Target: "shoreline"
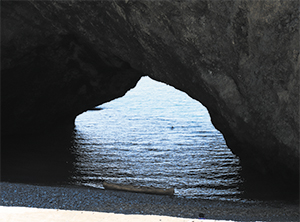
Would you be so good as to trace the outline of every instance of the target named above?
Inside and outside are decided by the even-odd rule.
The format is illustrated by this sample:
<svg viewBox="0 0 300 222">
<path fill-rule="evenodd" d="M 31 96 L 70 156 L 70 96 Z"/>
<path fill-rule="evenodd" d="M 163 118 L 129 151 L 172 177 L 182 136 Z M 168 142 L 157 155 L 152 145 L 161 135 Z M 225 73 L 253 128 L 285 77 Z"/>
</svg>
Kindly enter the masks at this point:
<svg viewBox="0 0 300 222">
<path fill-rule="evenodd" d="M 91 212 L 109 213 L 127 215 L 150 215 L 176 217 L 177 218 L 199 219 L 199 214 L 204 214 L 204 218 L 212 220 L 257 221 L 299 221 L 299 204 L 286 204 L 274 201 L 269 204 L 263 203 L 248 203 L 206 200 L 192 199 L 137 193 L 119 191 L 103 190 L 93 188 L 70 186 L 46 186 L 0 182 L 1 190 L 1 206 L 6 207 L 12 206 L 17 207 L 52 209 Z"/>
</svg>

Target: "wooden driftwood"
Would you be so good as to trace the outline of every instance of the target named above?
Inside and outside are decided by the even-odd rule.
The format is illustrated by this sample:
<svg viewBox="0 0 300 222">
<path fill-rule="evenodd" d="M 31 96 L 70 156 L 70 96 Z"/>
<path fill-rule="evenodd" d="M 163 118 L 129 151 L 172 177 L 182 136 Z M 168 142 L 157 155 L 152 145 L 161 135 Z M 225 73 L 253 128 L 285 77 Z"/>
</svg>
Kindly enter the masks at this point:
<svg viewBox="0 0 300 222">
<path fill-rule="evenodd" d="M 173 195 L 174 193 L 174 188 L 170 188 L 166 189 L 162 188 L 146 187 L 137 186 L 127 185 L 120 185 L 116 184 L 108 183 L 104 181 L 103 184 L 103 185 L 105 189 L 114 190 L 124 191 L 142 193 L 152 194 L 167 195 Z"/>
</svg>

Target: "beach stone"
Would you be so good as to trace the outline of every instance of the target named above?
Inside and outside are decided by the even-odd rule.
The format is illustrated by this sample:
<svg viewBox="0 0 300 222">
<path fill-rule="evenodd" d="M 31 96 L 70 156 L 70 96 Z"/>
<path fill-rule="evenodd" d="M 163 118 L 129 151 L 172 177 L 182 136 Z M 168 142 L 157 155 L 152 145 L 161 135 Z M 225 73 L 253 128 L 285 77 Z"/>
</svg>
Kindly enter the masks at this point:
<svg viewBox="0 0 300 222">
<path fill-rule="evenodd" d="M 1 70 L 2 134 L 38 133 L 63 124 L 73 124 L 76 116 L 89 109 L 124 95 L 144 75 L 173 86 L 199 101 L 208 109 L 213 124 L 223 134 L 229 148 L 240 157 L 244 171 L 249 171 L 282 179 L 291 183 L 298 183 L 299 171 L 299 1 L 264 0 L 260 1 L 226 1 L 205 0 L 201 1 L 1 1 Z"/>
<path fill-rule="evenodd" d="M 179 212 L 181 217 L 188 218 L 198 218 L 199 212 L 205 214 L 205 219 L 215 219 L 239 221 L 299 221 L 299 203 L 284 203 L 279 201 L 271 202 L 252 201 L 245 203 L 239 202 L 202 200 L 200 199 L 196 200 L 185 198 L 168 198 L 162 195 L 152 195 L 139 193 L 121 192 L 94 189 L 90 189 L 79 187 L 67 187 L 39 186 L 23 184 L 4 183 L 0 181 L 1 191 L 1 201 L 0 205 L 5 206 L 20 206 L 38 208 L 45 208 L 86 211 L 109 212 L 129 214 L 157 215 L 178 216 Z M 66 198 L 56 195 L 56 202 L 61 202 L 61 205 L 54 206 L 49 203 L 49 199 L 53 198 L 53 193 L 63 193 Z M 203 209 L 203 206 L 209 206 L 210 213 Z M 114 198 L 116 195 L 121 196 L 128 201 L 121 200 L 120 198 Z M 19 191 L 18 193 L 12 192 L 16 187 Z M 38 193 L 44 195 L 30 195 L 30 193 Z M 76 204 L 79 200 L 82 204 Z M 187 207 L 179 207 L 178 202 L 182 206 Z M 76 198 L 73 197 L 76 192 Z"/>
</svg>

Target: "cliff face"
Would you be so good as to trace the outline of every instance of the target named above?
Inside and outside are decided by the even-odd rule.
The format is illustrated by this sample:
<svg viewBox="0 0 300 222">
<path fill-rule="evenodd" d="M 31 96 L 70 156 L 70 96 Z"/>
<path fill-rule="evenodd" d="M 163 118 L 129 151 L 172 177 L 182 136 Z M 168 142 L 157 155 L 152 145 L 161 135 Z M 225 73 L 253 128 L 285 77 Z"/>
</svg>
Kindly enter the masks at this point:
<svg viewBox="0 0 300 222">
<path fill-rule="evenodd" d="M 133 87 L 142 75 L 147 75 L 184 91 L 207 107 L 215 127 L 222 132 L 230 149 L 240 157 L 245 169 L 250 168 L 255 169 L 262 173 L 273 173 L 297 179 L 299 171 L 299 1 L 262 0 L 258 1 L 235 1 L 196 0 L 194 1 L 41 1 L 1 2 L 2 24 L 1 36 L 2 116 L 2 132 L 9 134 L 24 132 L 32 132 L 51 126 L 73 121 L 76 116 L 87 109 L 121 96 L 128 90 Z"/>
</svg>

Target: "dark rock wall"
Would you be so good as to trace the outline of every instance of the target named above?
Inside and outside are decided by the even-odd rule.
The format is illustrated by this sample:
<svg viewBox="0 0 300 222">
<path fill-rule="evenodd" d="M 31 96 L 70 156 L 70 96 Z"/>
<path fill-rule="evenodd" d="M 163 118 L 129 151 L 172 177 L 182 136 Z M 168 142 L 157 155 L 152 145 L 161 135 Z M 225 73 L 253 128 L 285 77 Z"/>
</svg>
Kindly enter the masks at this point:
<svg viewBox="0 0 300 222">
<path fill-rule="evenodd" d="M 60 124 L 72 123 L 77 115 L 88 109 L 100 104 L 122 96 L 137 83 L 141 76 L 141 73 L 131 68 L 128 62 L 123 61 L 113 55 L 104 55 L 98 54 L 87 40 L 80 39 L 80 35 L 72 34 L 72 29 L 66 30 L 55 26 L 57 21 L 48 20 L 29 2 L 2 2 L 1 8 L 2 12 L 2 37 L 1 53 L 2 101 L 2 132 L 6 134 L 18 133 L 37 132 L 43 131 Z M 113 65 L 109 60 L 111 56 L 114 61 Z"/>
<path fill-rule="evenodd" d="M 207 107 L 211 116 L 214 126 L 222 132 L 230 149 L 240 157 L 245 169 L 250 168 L 260 172 L 297 178 L 299 171 L 299 1 L 262 0 L 252 1 L 238 1 L 193 0 L 189 1 L 49 1 L 1 2 L 2 22 L 1 36 L 2 70 L 2 132 L 13 133 L 24 130 L 30 131 L 50 125 L 73 120 L 78 114 L 91 107 L 121 96 L 137 82 L 142 75 L 148 75 L 154 79 L 167 83 L 187 93 Z"/>
</svg>

